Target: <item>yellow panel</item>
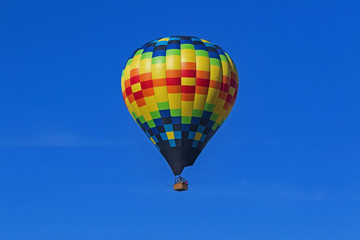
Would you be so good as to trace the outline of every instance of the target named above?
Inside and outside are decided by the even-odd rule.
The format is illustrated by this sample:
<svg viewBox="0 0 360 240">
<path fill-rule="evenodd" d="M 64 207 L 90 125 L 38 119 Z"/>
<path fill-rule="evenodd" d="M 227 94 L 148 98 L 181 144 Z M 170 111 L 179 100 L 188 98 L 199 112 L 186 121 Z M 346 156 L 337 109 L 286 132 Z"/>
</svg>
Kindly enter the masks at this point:
<svg viewBox="0 0 360 240">
<path fill-rule="evenodd" d="M 210 78 L 211 80 L 215 80 L 217 81 L 222 82 L 222 71 L 221 67 L 215 65 L 211 65 L 210 68 Z"/>
<path fill-rule="evenodd" d="M 142 59 L 140 62 L 139 73 L 141 74 L 151 72 L 151 60 L 153 59 L 149 58 L 144 58 L 146 59 Z"/>
<path fill-rule="evenodd" d="M 155 64 L 152 64 L 152 78 L 155 79 L 161 79 L 166 78 L 165 67 L 165 63 L 159 63 Z"/>
<path fill-rule="evenodd" d="M 192 116 L 193 105 L 193 101 L 182 101 L 182 116 Z"/>
<path fill-rule="evenodd" d="M 195 50 L 191 49 L 181 49 L 181 57 L 182 61 L 187 62 L 193 62 L 195 63 L 196 61 Z"/>
<path fill-rule="evenodd" d="M 202 133 L 197 132 L 194 139 L 198 141 L 199 141 L 202 135 Z"/>
<path fill-rule="evenodd" d="M 141 107 L 140 106 L 140 110 L 144 117 L 146 121 L 152 120 L 152 116 L 150 114 L 148 109 L 146 105 Z"/>
<path fill-rule="evenodd" d="M 199 94 L 195 94 L 194 105 L 194 107 L 192 108 L 199 110 L 204 110 L 204 106 L 206 101 L 207 96 L 205 95 Z"/>
<path fill-rule="evenodd" d="M 154 89 L 155 95 L 157 102 L 168 102 L 167 87 L 168 86 L 165 86 L 161 87 L 155 87 Z"/>
<path fill-rule="evenodd" d="M 140 82 L 132 85 L 131 84 L 131 88 L 133 93 L 137 92 L 141 90 L 141 86 Z"/>
<path fill-rule="evenodd" d="M 178 55 L 169 55 L 167 56 L 166 57 L 166 69 L 169 70 L 181 70 L 181 57 Z"/>
<path fill-rule="evenodd" d="M 220 114 L 221 110 L 222 109 L 225 102 L 225 100 L 218 98 L 216 105 L 213 112 L 217 114 Z"/>
<path fill-rule="evenodd" d="M 210 65 L 209 61 L 209 57 L 199 56 L 197 56 L 196 59 L 196 69 L 202 71 L 209 71 Z"/>
<path fill-rule="evenodd" d="M 146 102 L 146 106 L 147 106 L 150 112 L 158 111 L 158 108 L 155 97 L 153 96 L 149 96 L 151 97 L 146 97 L 144 98 Z"/>
<path fill-rule="evenodd" d="M 230 86 L 229 90 L 229 94 L 232 96 L 234 96 L 235 92 L 235 88 L 231 86 Z"/>
<path fill-rule="evenodd" d="M 181 80 L 181 85 L 191 86 L 195 86 L 196 84 L 196 78 L 182 77 Z"/>
<path fill-rule="evenodd" d="M 206 103 L 213 104 L 215 104 L 218 98 L 218 97 L 220 90 L 212 88 L 209 88 L 208 94 L 207 96 Z"/>
<path fill-rule="evenodd" d="M 139 66 L 141 54 L 139 55 L 134 56 L 132 61 L 131 68 L 131 69 L 138 68 Z"/>
<path fill-rule="evenodd" d="M 166 132 L 168 139 L 174 139 L 174 132 Z"/>
<path fill-rule="evenodd" d="M 181 93 L 177 93 L 179 94 L 170 94 L 168 95 L 169 101 L 170 110 L 171 109 L 180 109 L 181 107 Z"/>
</svg>

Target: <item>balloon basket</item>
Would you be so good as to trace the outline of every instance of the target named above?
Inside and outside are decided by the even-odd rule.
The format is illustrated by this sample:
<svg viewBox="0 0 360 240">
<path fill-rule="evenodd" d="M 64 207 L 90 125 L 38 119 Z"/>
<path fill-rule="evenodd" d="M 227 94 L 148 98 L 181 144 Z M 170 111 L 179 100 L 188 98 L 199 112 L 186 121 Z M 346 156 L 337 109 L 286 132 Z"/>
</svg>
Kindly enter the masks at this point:
<svg viewBox="0 0 360 240">
<path fill-rule="evenodd" d="M 177 191 L 184 191 L 188 190 L 188 184 L 186 183 L 175 183 L 173 187 L 174 190 Z"/>
</svg>

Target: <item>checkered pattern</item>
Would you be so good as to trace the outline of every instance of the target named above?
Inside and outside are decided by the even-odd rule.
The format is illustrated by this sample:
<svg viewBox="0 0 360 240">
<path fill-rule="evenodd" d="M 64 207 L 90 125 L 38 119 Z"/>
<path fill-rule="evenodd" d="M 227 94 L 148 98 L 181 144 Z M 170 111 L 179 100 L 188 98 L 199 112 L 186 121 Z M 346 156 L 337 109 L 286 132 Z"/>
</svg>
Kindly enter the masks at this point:
<svg viewBox="0 0 360 240">
<path fill-rule="evenodd" d="M 219 47 L 206 40 L 194 37 L 174 36 L 154 40 L 137 49 L 128 60 L 122 74 L 122 92 L 127 108 L 135 120 L 141 127 L 145 133 L 164 156 L 175 173 L 181 172 L 183 167 L 192 165 L 203 148 L 228 116 L 234 104 L 238 89 L 238 75 L 234 64 L 228 54 Z M 172 161 L 177 161 L 174 168 Z M 178 167 L 182 169 L 174 171 Z"/>
</svg>

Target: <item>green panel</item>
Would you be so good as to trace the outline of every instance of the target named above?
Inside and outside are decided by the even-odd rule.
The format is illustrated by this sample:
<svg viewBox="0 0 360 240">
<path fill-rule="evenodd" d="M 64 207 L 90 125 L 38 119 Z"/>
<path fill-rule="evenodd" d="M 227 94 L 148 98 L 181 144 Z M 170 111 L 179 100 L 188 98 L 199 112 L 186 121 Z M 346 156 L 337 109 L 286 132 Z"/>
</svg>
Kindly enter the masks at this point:
<svg viewBox="0 0 360 240">
<path fill-rule="evenodd" d="M 156 126 L 153 120 L 151 120 L 147 122 L 150 128 L 152 128 L 156 127 Z"/>
<path fill-rule="evenodd" d="M 126 64 L 126 66 L 130 65 L 132 63 L 132 59 L 134 58 L 132 58 L 128 60 Z"/>
<path fill-rule="evenodd" d="M 224 55 L 220 55 L 221 61 L 223 61 L 228 62 L 228 60 L 226 56 Z"/>
<path fill-rule="evenodd" d="M 200 117 L 201 119 L 203 112 L 203 110 L 201 110 L 193 109 L 193 114 L 191 114 L 195 117 Z"/>
<path fill-rule="evenodd" d="M 163 63 L 167 62 L 166 61 L 166 57 L 164 56 L 160 56 L 152 58 L 152 64 Z"/>
<path fill-rule="evenodd" d="M 191 117 L 183 116 L 181 118 L 181 123 L 186 124 L 191 124 Z"/>
<path fill-rule="evenodd" d="M 140 55 L 141 55 L 144 50 L 145 49 L 139 49 L 135 54 L 135 56 Z"/>
<path fill-rule="evenodd" d="M 215 104 L 213 104 L 205 103 L 205 105 L 204 110 L 209 112 L 213 112 L 214 108 L 215 108 Z"/>
<path fill-rule="evenodd" d="M 180 49 L 170 49 L 166 51 L 166 55 L 179 55 L 179 57 L 181 52 Z"/>
<path fill-rule="evenodd" d="M 190 49 L 194 50 L 194 45 L 190 44 L 181 44 L 181 49 Z"/>
<path fill-rule="evenodd" d="M 145 119 L 142 115 L 139 117 L 139 121 L 143 124 L 145 123 Z"/>
<path fill-rule="evenodd" d="M 209 57 L 209 55 L 207 51 L 203 50 L 195 50 L 195 52 L 196 56 L 200 56 Z"/>
<path fill-rule="evenodd" d="M 159 112 L 160 111 L 155 111 L 157 112 L 150 112 L 151 115 L 153 119 L 157 119 L 161 118 L 161 116 Z"/>
<path fill-rule="evenodd" d="M 210 116 L 210 120 L 214 121 L 215 122 L 218 117 L 218 114 L 212 113 L 211 118 Z"/>
<path fill-rule="evenodd" d="M 212 125 L 212 130 L 214 130 L 215 131 L 218 125 L 216 122 L 215 122 L 213 126 Z"/>
<path fill-rule="evenodd" d="M 161 103 L 157 103 L 159 110 L 167 110 L 171 107 L 169 107 L 169 103 L 167 102 L 163 102 Z"/>
<path fill-rule="evenodd" d="M 141 59 L 152 58 L 152 52 L 147 52 L 141 55 Z"/>
<path fill-rule="evenodd" d="M 214 58 L 210 58 L 210 64 L 212 65 L 221 66 L 221 63 L 219 59 Z"/>
<path fill-rule="evenodd" d="M 181 116 L 181 109 L 170 109 L 171 116 L 174 117 Z"/>
<path fill-rule="evenodd" d="M 134 110 L 131 114 L 136 120 L 138 118 Z"/>
</svg>

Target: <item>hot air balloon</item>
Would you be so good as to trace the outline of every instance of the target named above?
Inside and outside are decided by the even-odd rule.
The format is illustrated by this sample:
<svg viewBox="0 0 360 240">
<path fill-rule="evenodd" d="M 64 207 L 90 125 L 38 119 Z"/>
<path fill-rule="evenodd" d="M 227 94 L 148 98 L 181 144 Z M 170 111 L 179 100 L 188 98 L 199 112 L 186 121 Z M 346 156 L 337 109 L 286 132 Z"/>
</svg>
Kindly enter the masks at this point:
<svg viewBox="0 0 360 240">
<path fill-rule="evenodd" d="M 179 176 L 185 167 L 192 166 L 203 149 L 228 116 L 234 104 L 238 89 L 238 75 L 234 63 L 227 53 L 218 46 L 206 40 L 195 37 L 183 36 L 173 36 L 153 40 L 138 48 L 127 61 L 121 79 L 122 94 L 127 108 L 135 120 L 166 160 L 177 179 L 174 185 L 174 190 L 187 190 L 187 180 Z"/>
</svg>

